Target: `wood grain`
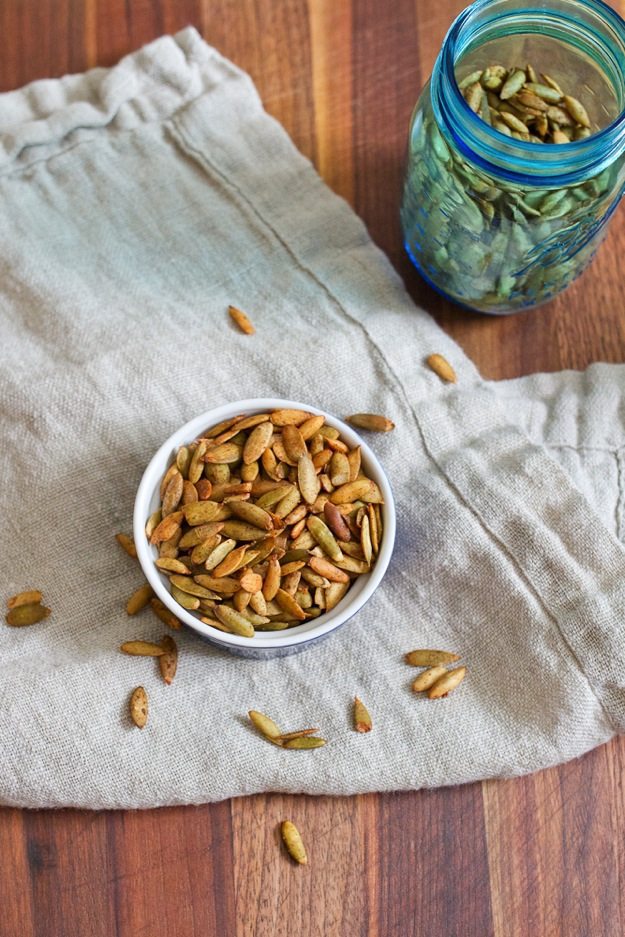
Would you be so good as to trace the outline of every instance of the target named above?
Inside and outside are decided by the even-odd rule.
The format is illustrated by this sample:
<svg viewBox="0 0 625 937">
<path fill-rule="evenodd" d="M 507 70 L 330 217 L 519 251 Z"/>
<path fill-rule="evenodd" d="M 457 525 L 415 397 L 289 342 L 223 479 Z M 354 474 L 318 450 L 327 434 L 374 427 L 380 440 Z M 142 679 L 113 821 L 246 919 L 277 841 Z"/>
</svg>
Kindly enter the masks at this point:
<svg viewBox="0 0 625 937">
<path fill-rule="evenodd" d="M 568 765 L 525 778 L 443 790 L 348 798 L 311 798 L 276 794 L 199 807 L 109 813 L 0 810 L 0 937 L 214 937 L 469 937 L 621 937 L 625 932 L 625 743 L 620 739 Z M 269 112 L 282 122 L 302 152 L 312 159 L 326 182 L 354 206 L 404 279 L 411 294 L 461 344 L 487 378 L 508 378 L 538 370 L 581 368 L 596 360 L 625 360 L 620 258 L 625 252 L 625 217 L 621 209 L 594 264 L 568 292 L 540 310 L 504 319 L 463 313 L 434 294 L 420 279 L 403 253 L 397 215 L 407 124 L 419 90 L 429 74 L 446 29 L 463 4 L 462 0 L 393 0 L 188 0 L 0 0 L 0 30 L 5 39 L 0 65 L 0 90 L 9 90 L 34 79 L 111 63 L 141 44 L 190 24 L 252 76 Z M 308 867 L 295 867 L 282 848 L 277 827 L 285 817 L 297 822 L 311 855 Z"/>
</svg>

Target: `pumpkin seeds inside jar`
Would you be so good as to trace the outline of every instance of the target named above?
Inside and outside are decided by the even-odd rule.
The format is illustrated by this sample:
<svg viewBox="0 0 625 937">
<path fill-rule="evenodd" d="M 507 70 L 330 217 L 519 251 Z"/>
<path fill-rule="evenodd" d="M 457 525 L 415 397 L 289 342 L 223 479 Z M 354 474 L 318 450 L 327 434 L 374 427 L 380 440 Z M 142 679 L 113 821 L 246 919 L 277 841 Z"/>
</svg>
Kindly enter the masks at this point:
<svg viewBox="0 0 625 937">
<path fill-rule="evenodd" d="M 173 597 L 201 620 L 227 632 L 251 638 L 258 632 L 291 628 L 334 609 L 358 577 L 371 571 L 383 541 L 383 494 L 361 464 L 360 447 L 350 448 L 324 418 L 305 411 L 284 409 L 261 414 L 241 415 L 208 430 L 177 453 L 161 484 L 161 510 L 147 522 L 146 536 L 160 554 L 154 560 L 161 574 L 168 576 Z M 151 600 L 147 590 L 132 598 L 129 613 Z M 374 429 L 390 430 L 393 425 L 386 417 L 376 416 Z M 285 740 L 285 747 L 310 747 L 319 740 L 303 742 Z"/>
<path fill-rule="evenodd" d="M 412 127 L 409 160 L 402 210 L 407 250 L 422 273 L 456 300 L 468 306 L 492 312 L 511 311 L 544 302 L 566 287 L 585 266 L 596 247 L 619 182 L 621 159 L 591 178 L 565 188 L 538 188 L 530 183 L 523 185 L 491 176 L 449 145 L 439 129 L 431 110 L 425 108 Z M 504 138 L 535 144 L 535 156 L 540 174 L 541 148 L 581 142 L 601 128 L 591 117 L 581 89 L 561 86 L 553 77 L 528 65 L 486 63 L 479 69 L 474 57 L 457 84 L 469 108 Z"/>
</svg>

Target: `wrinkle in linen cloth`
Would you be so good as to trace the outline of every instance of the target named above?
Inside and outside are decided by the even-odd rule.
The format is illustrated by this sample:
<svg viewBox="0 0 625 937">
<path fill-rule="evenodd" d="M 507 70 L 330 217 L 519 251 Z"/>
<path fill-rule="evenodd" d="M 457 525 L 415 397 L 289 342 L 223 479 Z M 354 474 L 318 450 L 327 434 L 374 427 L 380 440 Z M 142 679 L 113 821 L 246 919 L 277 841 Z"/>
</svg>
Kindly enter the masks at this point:
<svg viewBox="0 0 625 937">
<path fill-rule="evenodd" d="M 26 806 L 140 807 L 202 802 L 267 790 L 338 794 L 416 788 L 522 774 L 577 757 L 625 728 L 623 496 L 623 369 L 612 366 L 496 384 L 482 382 L 470 360 L 407 296 L 398 277 L 347 205 L 327 189 L 278 124 L 264 112 L 250 79 L 189 30 L 158 40 L 109 69 L 43 82 L 0 96 L 0 330 L 2 581 L 4 593 L 40 587 L 54 614 L 29 629 L 0 629 L 4 677 L 0 689 L 0 802 Z M 294 397 L 337 414 L 368 410 L 392 415 L 398 428 L 371 441 L 393 485 L 399 518 L 396 548 L 385 580 L 365 608 L 329 640 L 299 655 L 267 662 L 235 658 L 181 631 L 179 671 L 172 686 L 161 684 L 150 661 L 125 658 L 117 649 L 129 637 L 159 638 L 163 626 L 147 612 L 128 620 L 123 601 L 141 582 L 140 570 L 113 542 L 116 531 L 129 530 L 134 496 L 143 469 L 163 438 L 196 414 L 225 402 L 255 396 Z M 447 647 L 462 654 L 470 673 L 455 695 L 438 704 L 415 697 L 403 652 L 419 646 Z M 244 716 L 253 707 L 291 725 L 318 724 L 331 743 L 311 755 L 289 757 L 254 734 Z M 128 693 L 140 682 L 148 689 L 152 714 L 142 733 L 127 718 Z M 444 386 L 422 363 L 431 352 L 444 353 L 459 373 L 458 387 Z M 350 706 L 355 694 L 368 702 L 375 729 L 364 738 L 351 729 Z M 235 331 L 224 312 L 229 302 L 248 310 L 258 330 L 252 339 Z"/>
</svg>

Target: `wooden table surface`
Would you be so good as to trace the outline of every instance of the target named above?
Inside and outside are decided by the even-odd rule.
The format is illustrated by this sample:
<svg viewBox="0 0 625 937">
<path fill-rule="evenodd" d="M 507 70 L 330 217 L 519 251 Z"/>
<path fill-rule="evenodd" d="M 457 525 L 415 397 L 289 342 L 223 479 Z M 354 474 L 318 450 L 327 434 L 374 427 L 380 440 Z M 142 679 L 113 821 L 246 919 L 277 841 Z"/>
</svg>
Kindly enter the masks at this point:
<svg viewBox="0 0 625 937">
<path fill-rule="evenodd" d="M 619 739 L 568 765 L 522 779 L 475 784 L 459 788 L 335 799 L 276 795 L 250 797 L 208 806 L 133 812 L 41 811 L 0 810 L 0 937 L 340 937 L 586 937 L 621 937 L 625 932 L 625 743 Z M 461 313 L 433 293 L 419 278 L 403 254 L 397 216 L 406 133 L 411 110 L 451 21 L 464 0 L 26 0 L 0 0 L 0 90 L 11 90 L 31 80 L 108 64 L 158 35 L 194 24 L 208 41 L 252 75 L 268 111 L 279 119 L 328 184 L 349 201 L 406 281 L 410 293 L 455 338 L 488 378 L 509 378 L 541 370 L 584 367 L 596 360 L 619 362 L 625 359 L 625 318 L 622 314 L 621 263 L 625 250 L 625 212 L 621 209 L 592 268 L 563 296 L 540 310 L 503 319 Z M 306 837 L 312 859 L 307 869 L 293 866 L 279 847 L 277 825 L 285 816 L 295 819 Z"/>
</svg>

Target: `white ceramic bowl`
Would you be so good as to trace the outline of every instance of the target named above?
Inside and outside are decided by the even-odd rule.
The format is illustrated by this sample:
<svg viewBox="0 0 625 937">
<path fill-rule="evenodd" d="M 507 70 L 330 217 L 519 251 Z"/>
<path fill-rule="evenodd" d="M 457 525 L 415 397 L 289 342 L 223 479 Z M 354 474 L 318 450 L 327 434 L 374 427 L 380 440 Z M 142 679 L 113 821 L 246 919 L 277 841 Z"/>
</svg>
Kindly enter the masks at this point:
<svg viewBox="0 0 625 937">
<path fill-rule="evenodd" d="M 241 656 L 262 659 L 296 653 L 323 639 L 354 615 L 371 597 L 385 573 L 393 550 L 396 524 L 393 496 L 389 483 L 377 459 L 369 447 L 351 427 L 330 414 L 309 405 L 288 400 L 255 398 L 231 403 L 199 415 L 172 434 L 153 456 L 142 477 L 135 500 L 133 526 L 138 558 L 146 578 L 162 602 L 183 622 L 208 641 Z M 181 607 L 169 592 L 167 577 L 157 569 L 154 562 L 158 554 L 157 549 L 149 544 L 145 534 L 145 525 L 148 518 L 160 505 L 159 492 L 161 479 L 174 458 L 179 447 L 193 441 L 206 429 L 238 414 L 251 414 L 279 408 L 303 409 L 315 414 L 323 414 L 327 423 L 340 431 L 342 437 L 350 447 L 361 445 L 363 471 L 378 484 L 385 500 L 382 509 L 384 529 L 380 551 L 371 572 L 356 579 L 345 596 L 332 611 L 302 624 L 283 631 L 259 632 L 252 638 L 228 634 L 203 623 L 191 612 Z"/>
</svg>

